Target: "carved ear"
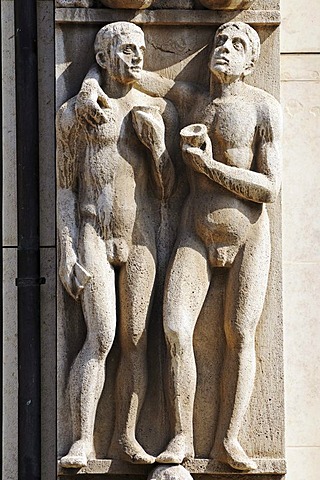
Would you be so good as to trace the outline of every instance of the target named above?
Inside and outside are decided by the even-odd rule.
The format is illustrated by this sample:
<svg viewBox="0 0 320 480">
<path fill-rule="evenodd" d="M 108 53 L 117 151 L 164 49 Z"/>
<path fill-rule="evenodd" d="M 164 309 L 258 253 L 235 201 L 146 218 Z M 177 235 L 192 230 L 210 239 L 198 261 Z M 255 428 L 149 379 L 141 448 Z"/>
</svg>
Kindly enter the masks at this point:
<svg viewBox="0 0 320 480">
<path fill-rule="evenodd" d="M 106 64 L 106 56 L 105 52 L 101 51 L 96 54 L 96 61 L 101 68 L 105 68 Z"/>
</svg>

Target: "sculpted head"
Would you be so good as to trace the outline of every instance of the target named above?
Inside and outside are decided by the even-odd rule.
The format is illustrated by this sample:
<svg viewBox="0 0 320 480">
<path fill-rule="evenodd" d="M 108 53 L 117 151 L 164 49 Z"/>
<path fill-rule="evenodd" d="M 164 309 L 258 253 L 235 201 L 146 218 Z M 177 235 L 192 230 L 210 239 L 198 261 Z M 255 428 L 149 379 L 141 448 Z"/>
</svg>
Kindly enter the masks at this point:
<svg viewBox="0 0 320 480">
<path fill-rule="evenodd" d="M 214 45 L 209 63 L 209 67 L 212 73 L 218 77 L 238 77 L 242 78 L 251 73 L 259 57 L 260 51 L 260 40 L 256 31 L 246 23 L 240 22 L 231 22 L 221 25 L 217 30 L 214 41 Z"/>
<path fill-rule="evenodd" d="M 97 62 L 102 69 L 106 70 L 109 77 L 123 84 L 130 84 L 140 79 L 143 65 L 143 60 L 145 49 L 145 43 L 143 31 L 139 27 L 132 23 L 126 22 L 116 22 L 107 25 L 101 29 L 96 36 L 94 47 Z"/>
</svg>

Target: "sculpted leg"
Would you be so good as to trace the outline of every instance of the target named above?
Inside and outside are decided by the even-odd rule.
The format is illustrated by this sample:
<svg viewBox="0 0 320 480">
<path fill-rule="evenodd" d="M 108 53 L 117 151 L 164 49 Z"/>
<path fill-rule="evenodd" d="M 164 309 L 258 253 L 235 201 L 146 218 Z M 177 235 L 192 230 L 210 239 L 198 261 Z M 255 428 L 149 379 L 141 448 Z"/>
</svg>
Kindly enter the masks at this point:
<svg viewBox="0 0 320 480">
<path fill-rule="evenodd" d="M 165 451 L 160 454 L 156 460 L 160 463 L 180 463 L 186 458 L 194 457 L 193 436 L 193 409 L 196 386 L 196 367 L 193 348 L 193 332 L 209 287 L 211 275 L 208 265 L 205 249 L 201 245 L 195 244 L 195 248 L 180 246 L 177 250 L 170 270 L 167 279 L 164 302 L 164 329 L 170 358 L 171 392 L 174 411 L 174 437 L 169 443 Z"/>
<path fill-rule="evenodd" d="M 79 261 L 92 276 L 91 280 L 85 287 L 81 296 L 81 301 L 84 317 L 87 327 L 87 334 L 85 342 L 71 369 L 69 383 L 73 433 L 74 442 L 68 454 L 61 459 L 61 465 L 67 468 L 87 466 L 87 459 L 94 455 L 93 433 L 97 406 L 103 388 L 105 375 L 105 361 L 114 340 L 116 323 L 115 281 L 113 268 L 106 259 L 105 244 L 88 223 L 84 226 L 79 247 Z"/>
<path fill-rule="evenodd" d="M 270 259 L 270 243 L 268 232 L 263 235 L 258 235 L 248 240 L 245 246 L 238 254 L 230 270 L 226 292 L 224 325 L 227 345 L 222 375 L 222 385 L 219 421 L 214 447 L 210 455 L 238 470 L 249 470 L 257 468 L 255 462 L 249 458 L 240 445 L 238 437 L 243 420 L 249 404 L 254 384 L 256 367 L 255 362 L 255 332 L 262 312 L 267 285 Z"/>
<path fill-rule="evenodd" d="M 136 463 L 151 463 L 155 461 L 154 457 L 146 453 L 136 439 L 136 427 L 141 408 L 143 404 L 147 386 L 147 329 L 148 319 L 151 308 L 153 286 L 156 272 L 155 255 L 152 255 L 147 247 L 137 246 L 132 248 L 128 260 L 125 265 L 121 267 L 119 282 L 120 310 L 120 321 L 119 330 L 121 349 L 121 357 L 117 379 L 117 398 L 116 426 L 114 434 L 113 449 L 117 445 L 121 447 L 120 454 L 126 460 Z M 119 451 L 111 452 L 111 456 L 119 456 Z"/>
</svg>

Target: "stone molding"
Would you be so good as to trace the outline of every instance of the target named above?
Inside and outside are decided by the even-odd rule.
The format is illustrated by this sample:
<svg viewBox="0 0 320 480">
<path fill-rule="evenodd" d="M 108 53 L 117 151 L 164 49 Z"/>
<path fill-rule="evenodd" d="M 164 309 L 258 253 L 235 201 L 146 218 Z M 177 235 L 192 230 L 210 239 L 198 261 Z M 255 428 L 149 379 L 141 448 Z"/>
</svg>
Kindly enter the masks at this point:
<svg viewBox="0 0 320 480">
<path fill-rule="evenodd" d="M 76 470 L 63 468 L 58 463 L 58 475 L 65 477 L 76 475 L 94 474 L 133 475 L 147 475 L 154 467 L 154 465 L 134 465 L 123 461 L 107 459 L 97 459 L 95 460 L 89 460 L 87 466 Z M 233 478 L 241 473 L 225 466 L 222 467 L 220 463 L 211 459 L 194 459 L 183 462 L 183 466 L 192 474 L 204 474 L 209 475 L 218 474 L 226 478 Z M 285 459 L 261 458 L 255 458 L 258 468 L 254 471 L 250 472 L 250 477 L 253 474 L 261 474 L 284 475 L 286 471 Z M 246 474 L 242 474 L 241 478 L 246 478 Z"/>
<path fill-rule="evenodd" d="M 273 26 L 278 26 L 281 21 L 280 12 L 277 10 L 256 10 L 232 11 L 184 10 L 153 10 L 137 11 L 110 9 L 57 8 L 56 8 L 55 17 L 56 23 L 61 24 L 71 23 L 72 24 L 103 24 L 118 21 L 128 21 L 140 25 L 166 25 L 203 26 L 218 25 L 232 21 L 239 21 L 247 23 L 254 26 L 260 26 L 264 25 Z"/>
</svg>

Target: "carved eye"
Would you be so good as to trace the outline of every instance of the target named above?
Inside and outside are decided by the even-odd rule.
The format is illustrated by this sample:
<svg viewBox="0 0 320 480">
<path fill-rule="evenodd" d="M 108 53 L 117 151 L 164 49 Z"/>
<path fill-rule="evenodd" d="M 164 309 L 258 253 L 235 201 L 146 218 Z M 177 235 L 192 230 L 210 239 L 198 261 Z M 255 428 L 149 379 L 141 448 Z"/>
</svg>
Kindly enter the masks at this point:
<svg viewBox="0 0 320 480">
<path fill-rule="evenodd" d="M 243 51 L 244 49 L 244 45 L 242 40 L 238 38 L 237 38 L 233 40 L 233 45 L 235 49 L 239 51 Z"/>
<path fill-rule="evenodd" d="M 123 49 L 123 53 L 127 55 L 131 54 L 133 51 L 132 47 L 130 45 L 126 45 Z"/>
<path fill-rule="evenodd" d="M 219 47 L 223 45 L 224 44 L 226 40 L 225 36 L 220 35 L 216 38 L 215 45 L 217 47 Z"/>
</svg>

